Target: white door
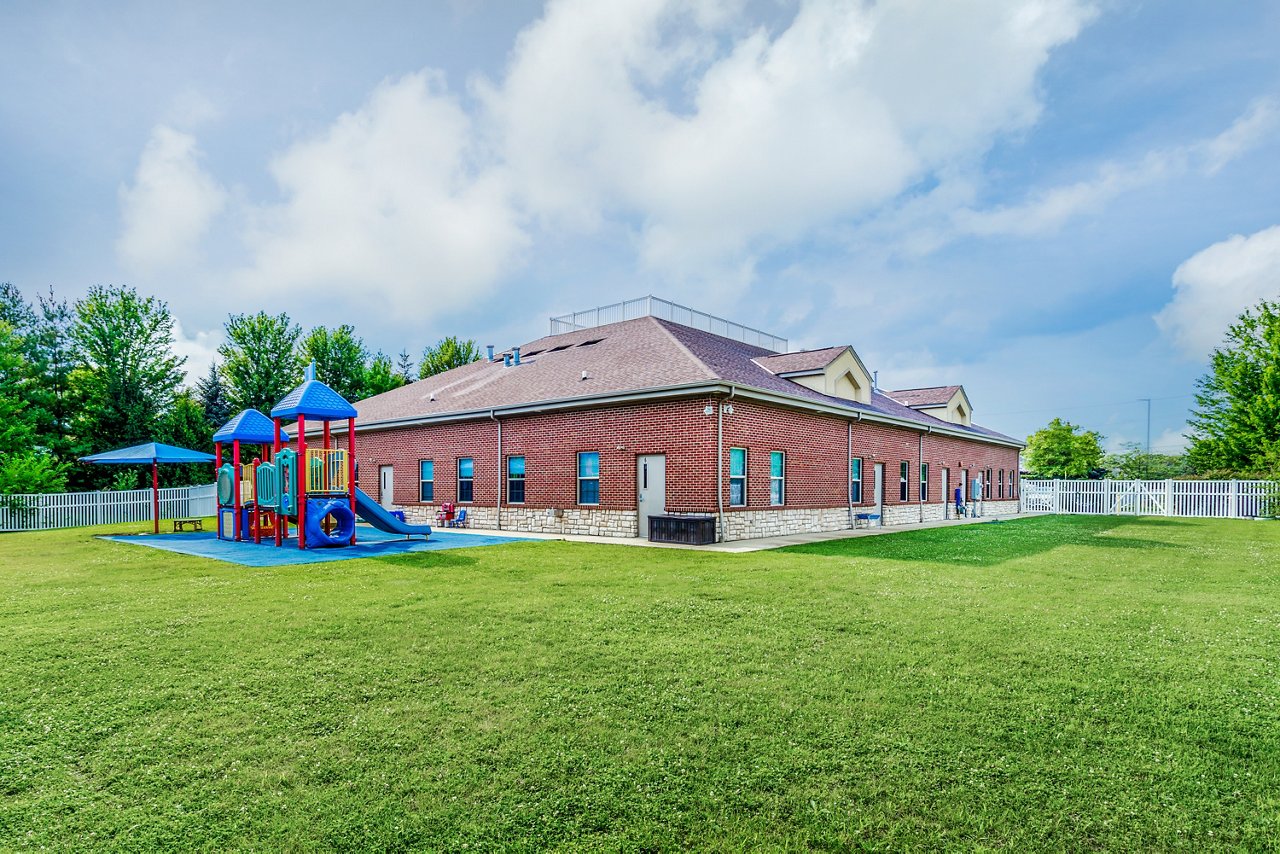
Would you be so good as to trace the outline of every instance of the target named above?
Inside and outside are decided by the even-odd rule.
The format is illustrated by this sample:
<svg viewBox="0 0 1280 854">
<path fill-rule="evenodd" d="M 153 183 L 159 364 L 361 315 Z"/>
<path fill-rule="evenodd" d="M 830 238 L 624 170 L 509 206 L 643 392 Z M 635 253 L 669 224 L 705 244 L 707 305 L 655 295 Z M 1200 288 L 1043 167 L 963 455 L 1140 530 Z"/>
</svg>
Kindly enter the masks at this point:
<svg viewBox="0 0 1280 854">
<path fill-rule="evenodd" d="M 949 491 L 949 469 L 943 468 L 941 471 L 941 493 L 944 510 L 944 519 L 950 518 L 951 498 Z"/>
<path fill-rule="evenodd" d="M 379 500 L 381 505 L 387 509 L 392 509 L 394 505 L 394 489 L 393 466 L 389 465 L 384 465 L 379 467 Z"/>
<path fill-rule="evenodd" d="M 874 466 L 874 501 L 876 509 L 876 514 L 879 518 L 876 525 L 883 525 L 884 501 L 883 493 L 884 487 L 884 463 L 876 463 Z"/>
<path fill-rule="evenodd" d="M 637 486 L 638 536 L 647 538 L 649 534 L 649 517 L 665 514 L 666 483 L 665 478 L 665 455 L 646 455 L 637 457 Z"/>
</svg>

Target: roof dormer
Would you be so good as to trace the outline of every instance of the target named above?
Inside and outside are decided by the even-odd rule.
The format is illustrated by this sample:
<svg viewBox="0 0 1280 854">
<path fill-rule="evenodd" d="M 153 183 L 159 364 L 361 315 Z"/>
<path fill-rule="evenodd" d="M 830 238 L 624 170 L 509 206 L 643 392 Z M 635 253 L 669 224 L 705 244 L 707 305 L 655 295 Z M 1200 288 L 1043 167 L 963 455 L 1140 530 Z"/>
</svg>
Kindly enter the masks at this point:
<svg viewBox="0 0 1280 854">
<path fill-rule="evenodd" d="M 973 407 L 962 385 L 888 391 L 886 395 L 899 403 L 947 422 L 971 427 Z"/>
<path fill-rule="evenodd" d="M 871 404 L 872 377 L 852 347 L 846 346 L 761 357 L 754 360 L 757 364 L 776 375 L 823 394 L 865 404 Z"/>
</svg>

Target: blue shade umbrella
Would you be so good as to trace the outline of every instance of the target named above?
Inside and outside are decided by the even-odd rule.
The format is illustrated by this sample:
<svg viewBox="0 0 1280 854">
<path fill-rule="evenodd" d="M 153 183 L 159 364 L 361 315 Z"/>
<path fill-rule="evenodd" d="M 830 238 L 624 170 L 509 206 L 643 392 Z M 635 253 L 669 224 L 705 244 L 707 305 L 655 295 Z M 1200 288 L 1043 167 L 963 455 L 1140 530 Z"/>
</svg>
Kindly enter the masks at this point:
<svg viewBox="0 0 1280 854">
<path fill-rule="evenodd" d="M 206 463 L 214 461 L 214 456 L 208 453 L 152 442 L 104 452 L 80 458 L 81 462 L 93 464 L 150 465 L 152 470 L 153 512 L 154 532 L 159 533 L 158 470 L 158 463 Z"/>
</svg>

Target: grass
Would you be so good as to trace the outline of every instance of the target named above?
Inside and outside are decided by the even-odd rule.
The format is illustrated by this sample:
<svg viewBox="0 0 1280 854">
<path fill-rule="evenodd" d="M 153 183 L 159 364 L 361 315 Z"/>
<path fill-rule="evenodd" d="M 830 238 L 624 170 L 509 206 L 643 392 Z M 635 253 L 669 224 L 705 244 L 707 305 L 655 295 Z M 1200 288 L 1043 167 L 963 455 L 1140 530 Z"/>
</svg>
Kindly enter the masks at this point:
<svg viewBox="0 0 1280 854">
<path fill-rule="evenodd" d="M 752 849 L 1280 849 L 1280 524 L 1045 516 L 1005 523 L 912 532 L 743 555 L 543 542 L 296 567 L 252 569 L 98 540 L 88 530 L 0 536 L 0 848 L 101 849 Z"/>
</svg>

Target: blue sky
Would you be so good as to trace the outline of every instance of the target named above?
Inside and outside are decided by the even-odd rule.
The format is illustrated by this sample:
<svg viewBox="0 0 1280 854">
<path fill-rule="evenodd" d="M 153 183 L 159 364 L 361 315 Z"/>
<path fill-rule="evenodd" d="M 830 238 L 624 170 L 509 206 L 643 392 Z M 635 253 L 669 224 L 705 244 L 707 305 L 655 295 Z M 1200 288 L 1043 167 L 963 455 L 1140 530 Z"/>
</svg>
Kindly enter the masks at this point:
<svg viewBox="0 0 1280 854">
<path fill-rule="evenodd" d="M 286 311 L 304 324 L 353 322 L 369 344 L 393 353 L 455 333 L 504 346 L 543 335 L 548 315 L 652 293 L 789 337 L 795 347 L 852 343 L 887 388 L 963 382 L 982 423 L 1021 436 L 1058 414 L 1105 433 L 1112 445 L 1144 438 L 1146 397 L 1152 397 L 1155 446 L 1179 445 L 1194 382 L 1229 319 L 1261 297 L 1280 298 L 1280 19 L 1276 3 L 1110 2 L 737 2 L 733 0 L 455 3 L 271 4 L 7 3 L 0 13 L 0 280 L 74 297 L 96 283 L 129 283 L 168 300 L 181 325 L 179 346 L 197 372 L 208 362 L 228 311 Z"/>
</svg>

